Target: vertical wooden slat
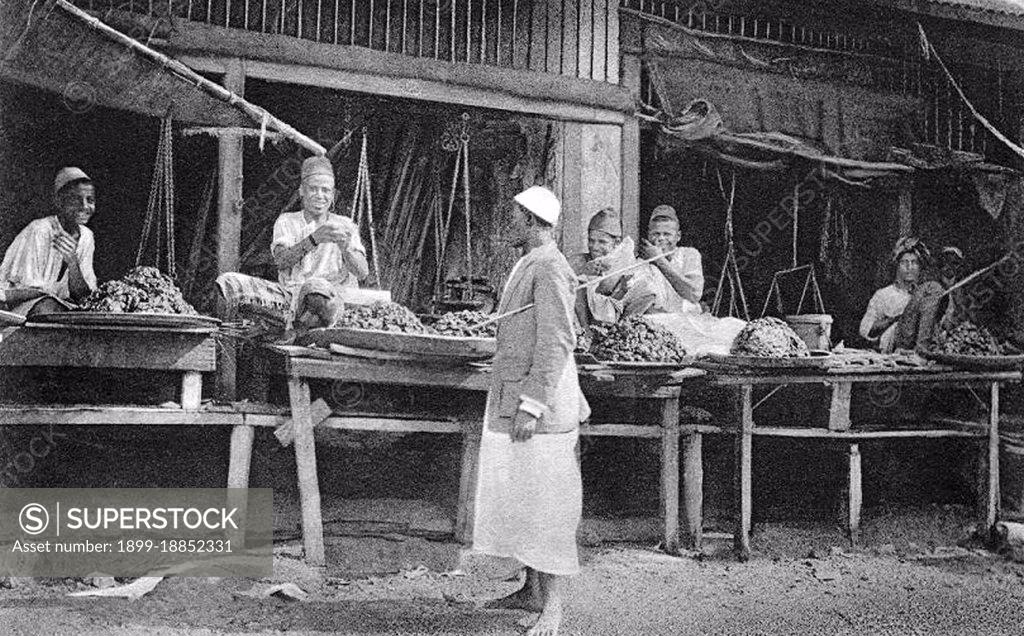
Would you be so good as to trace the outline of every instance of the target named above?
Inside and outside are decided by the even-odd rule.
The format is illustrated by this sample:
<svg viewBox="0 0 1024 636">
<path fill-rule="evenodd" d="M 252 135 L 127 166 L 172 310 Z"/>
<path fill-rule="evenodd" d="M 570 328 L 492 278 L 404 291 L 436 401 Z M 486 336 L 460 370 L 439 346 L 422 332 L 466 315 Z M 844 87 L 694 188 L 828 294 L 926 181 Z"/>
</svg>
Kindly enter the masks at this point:
<svg viewBox="0 0 1024 636">
<path fill-rule="evenodd" d="M 579 66 L 578 61 L 580 57 L 578 46 L 578 34 L 579 28 L 577 7 L 581 0 L 564 0 L 563 4 L 562 25 L 562 60 L 561 73 L 568 76 L 577 78 Z"/>
<path fill-rule="evenodd" d="M 532 25 L 532 7 L 533 3 L 529 0 L 513 0 L 512 39 L 512 67 L 519 69 L 527 69 L 530 65 L 530 48 Z"/>
<path fill-rule="evenodd" d="M 618 0 L 593 0 L 593 10 L 592 19 L 593 23 L 592 42 L 592 57 L 591 78 L 597 81 L 605 81 L 607 76 L 607 49 L 606 45 L 607 39 L 607 28 L 609 13 L 609 3 L 613 5 Z"/>
<path fill-rule="evenodd" d="M 547 2 L 543 0 L 530 0 L 531 10 L 531 21 L 528 69 L 532 71 L 541 72 L 546 72 L 546 64 L 548 40 L 547 33 L 548 24 L 547 19 Z"/>
<path fill-rule="evenodd" d="M 619 14 L 616 0 L 610 0 L 608 6 L 607 31 L 605 43 L 605 81 L 612 83 L 618 83 L 619 75 Z"/>
<path fill-rule="evenodd" d="M 545 68 L 546 72 L 560 75 L 562 67 L 562 56 L 563 0 L 549 0 L 547 10 L 547 34 L 548 38 Z"/>
<path fill-rule="evenodd" d="M 578 18 L 578 76 L 587 79 L 592 78 L 593 66 L 593 30 L 594 26 L 593 5 L 593 0 L 580 0 Z"/>
</svg>

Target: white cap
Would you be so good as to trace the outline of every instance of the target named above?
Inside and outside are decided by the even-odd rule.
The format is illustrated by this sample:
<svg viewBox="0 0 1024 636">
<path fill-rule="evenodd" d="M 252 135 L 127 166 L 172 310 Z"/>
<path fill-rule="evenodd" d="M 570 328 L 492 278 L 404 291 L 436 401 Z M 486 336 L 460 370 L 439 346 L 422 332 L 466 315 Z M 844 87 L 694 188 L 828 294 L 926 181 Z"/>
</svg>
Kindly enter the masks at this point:
<svg viewBox="0 0 1024 636">
<path fill-rule="evenodd" d="M 55 195 L 66 185 L 71 182 L 81 180 L 91 180 L 85 172 L 79 168 L 75 167 L 65 167 L 59 170 L 55 178 L 53 191 Z"/>
<path fill-rule="evenodd" d="M 514 196 L 514 200 L 542 220 L 552 225 L 556 225 L 560 215 L 561 206 L 556 196 L 549 189 L 539 186 L 533 186 Z"/>
</svg>

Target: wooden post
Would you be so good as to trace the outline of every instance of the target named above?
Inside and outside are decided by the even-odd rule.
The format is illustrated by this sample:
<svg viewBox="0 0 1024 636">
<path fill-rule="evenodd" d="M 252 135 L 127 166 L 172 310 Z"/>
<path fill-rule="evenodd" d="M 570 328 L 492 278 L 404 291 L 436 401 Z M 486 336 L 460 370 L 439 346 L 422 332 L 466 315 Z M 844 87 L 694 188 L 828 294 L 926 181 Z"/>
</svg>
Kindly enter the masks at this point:
<svg viewBox="0 0 1024 636">
<path fill-rule="evenodd" d="M 664 536 L 664 550 L 670 554 L 679 554 L 679 535 L 679 398 L 661 399 L 662 454 L 661 479 L 661 488 L 663 508 Z"/>
<path fill-rule="evenodd" d="M 325 554 L 317 471 L 313 425 L 311 413 L 309 384 L 302 378 L 290 376 L 288 381 L 294 431 L 294 442 L 302 516 L 302 529 L 306 560 L 310 565 L 322 567 L 325 563 Z"/>
<path fill-rule="evenodd" d="M 845 431 L 850 429 L 851 425 L 850 410 L 851 404 L 852 382 L 843 382 L 831 385 L 831 400 L 828 425 L 829 430 L 836 431 Z"/>
<path fill-rule="evenodd" d="M 640 226 L 640 127 L 638 118 L 631 117 L 622 125 L 621 140 L 621 216 L 624 234 L 639 238 Z M 641 62 L 638 56 L 624 51 L 621 60 L 621 83 L 630 93 L 635 101 L 639 102 L 641 87 Z M 624 33 L 623 47 L 642 46 L 640 33 Z"/>
<path fill-rule="evenodd" d="M 243 156 L 243 136 L 238 133 L 226 133 L 218 137 L 218 219 L 217 242 L 217 274 L 238 271 L 240 264 L 239 260 L 242 217 Z M 224 346 L 218 348 L 217 372 L 217 392 L 220 399 L 232 401 L 236 398 L 236 348 L 231 339 L 225 339 Z M 244 96 L 245 73 L 242 59 L 229 60 L 223 82 L 226 88 L 240 96 Z"/>
<path fill-rule="evenodd" d="M 254 435 L 254 426 L 241 424 L 233 427 L 230 440 L 230 451 L 229 470 L 227 488 L 248 488 Z"/>
<path fill-rule="evenodd" d="M 479 463 L 479 456 L 483 424 L 479 425 L 475 422 L 462 422 L 462 454 L 458 506 L 456 515 L 455 532 L 456 540 L 464 546 L 469 547 L 472 542 L 474 526 L 475 508 L 475 500 Z"/>
<path fill-rule="evenodd" d="M 987 501 L 985 521 L 986 525 L 985 532 L 991 532 L 997 520 L 999 509 L 1000 486 L 999 479 L 999 385 L 998 381 L 992 381 L 990 391 L 991 399 L 990 406 L 987 456 L 988 476 Z"/>
<path fill-rule="evenodd" d="M 686 442 L 683 453 L 683 482 L 684 504 L 687 525 L 689 548 L 700 551 L 702 544 L 703 469 L 702 464 L 702 433 L 695 431 L 687 436 Z"/>
<path fill-rule="evenodd" d="M 849 494 L 848 525 L 850 542 L 853 547 L 858 546 L 860 529 L 862 498 L 862 486 L 861 457 L 858 444 L 850 444 L 848 458 L 848 484 Z"/>
<path fill-rule="evenodd" d="M 584 150 L 583 152 L 583 124 L 572 122 L 565 122 L 562 126 L 562 147 L 563 160 L 559 175 L 561 183 L 561 204 L 562 214 L 560 222 L 561 232 L 560 247 L 565 254 L 579 253 L 586 244 L 584 222 L 587 213 L 582 208 Z"/>
<path fill-rule="evenodd" d="M 742 561 L 748 560 L 750 555 L 750 534 L 752 510 L 752 432 L 753 428 L 752 385 L 746 384 L 739 387 L 738 405 L 741 415 L 741 424 L 736 443 L 738 502 L 739 506 L 734 543 L 738 558 Z"/>
<path fill-rule="evenodd" d="M 912 180 L 907 179 L 899 186 L 898 223 L 898 236 L 903 237 L 910 236 L 913 230 L 912 209 L 912 198 L 913 184 Z"/>
<path fill-rule="evenodd" d="M 200 409 L 202 397 L 202 373 L 195 371 L 187 371 L 182 373 L 181 383 L 180 397 L 182 409 L 188 411 L 195 411 Z"/>
</svg>

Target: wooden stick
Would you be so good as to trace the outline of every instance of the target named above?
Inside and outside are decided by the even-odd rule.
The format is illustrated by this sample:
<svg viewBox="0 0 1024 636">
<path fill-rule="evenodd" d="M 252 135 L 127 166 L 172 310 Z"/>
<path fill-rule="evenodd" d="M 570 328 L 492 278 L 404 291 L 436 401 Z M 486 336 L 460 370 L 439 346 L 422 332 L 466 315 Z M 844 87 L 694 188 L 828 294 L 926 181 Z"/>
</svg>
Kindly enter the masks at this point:
<svg viewBox="0 0 1024 636">
<path fill-rule="evenodd" d="M 608 279 L 619 276 L 627 272 L 673 254 L 680 248 L 677 248 L 669 252 L 664 253 L 648 259 L 638 261 L 633 264 L 589 281 L 576 287 L 573 291 L 579 291 L 588 287 L 595 286 Z M 533 302 L 516 309 L 500 314 L 478 324 L 468 327 L 468 329 L 473 330 L 478 329 L 518 314 L 536 306 Z"/>
<path fill-rule="evenodd" d="M 1008 253 L 997 261 L 971 274 L 960 281 L 954 284 L 944 291 L 940 296 L 940 298 L 945 296 L 957 289 L 986 274 L 1013 257 L 1013 253 Z"/>
<path fill-rule="evenodd" d="M 111 39 L 124 45 L 148 58 L 173 74 L 194 85 L 214 97 L 235 107 L 262 126 L 265 121 L 269 127 L 273 127 L 296 143 L 317 155 L 324 156 L 327 150 L 322 146 L 284 122 L 273 116 L 268 111 L 245 100 L 226 88 L 200 75 L 179 61 L 156 51 L 107 25 L 101 21 L 64 0 L 58 0 L 56 5 Z"/>
</svg>

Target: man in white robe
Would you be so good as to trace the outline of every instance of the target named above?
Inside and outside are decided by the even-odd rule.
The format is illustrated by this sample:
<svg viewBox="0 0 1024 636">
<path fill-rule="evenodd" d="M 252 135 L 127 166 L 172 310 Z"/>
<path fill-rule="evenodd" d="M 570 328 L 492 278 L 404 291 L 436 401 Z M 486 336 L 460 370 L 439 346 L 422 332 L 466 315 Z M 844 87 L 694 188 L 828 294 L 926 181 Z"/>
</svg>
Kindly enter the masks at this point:
<svg viewBox="0 0 1024 636">
<path fill-rule="evenodd" d="M 515 196 L 517 220 L 527 252 L 514 267 L 503 292 L 498 311 L 504 313 L 532 303 L 536 306 L 500 322 L 481 444 L 475 511 L 473 549 L 482 553 L 515 559 L 527 567 L 524 587 L 513 595 L 489 604 L 490 608 L 535 611 L 541 614 L 529 634 L 533 636 L 555 636 L 561 624 L 565 580 L 579 571 L 576 534 L 582 511 L 582 483 L 575 453 L 579 423 L 589 417 L 589 408 L 579 386 L 573 351 L 575 343 L 573 317 L 575 274 L 555 243 L 554 230 L 561 209 L 557 198 L 545 188 L 535 186 Z"/>
<path fill-rule="evenodd" d="M 22 315 L 64 310 L 70 307 L 70 303 L 81 302 L 98 286 L 93 267 L 95 244 L 93 234 L 86 225 L 95 213 L 95 188 L 90 178 L 80 168 L 66 167 L 57 172 L 54 183 L 53 192 L 56 214 L 32 221 L 17 236 L 8 248 L 0 265 L 0 305 Z"/>
</svg>

